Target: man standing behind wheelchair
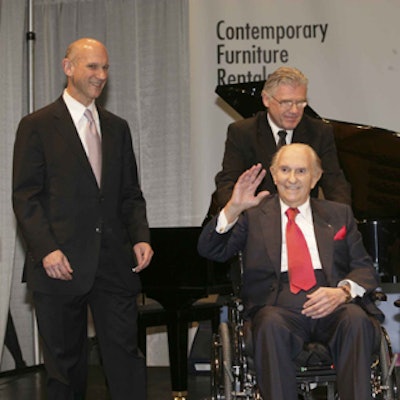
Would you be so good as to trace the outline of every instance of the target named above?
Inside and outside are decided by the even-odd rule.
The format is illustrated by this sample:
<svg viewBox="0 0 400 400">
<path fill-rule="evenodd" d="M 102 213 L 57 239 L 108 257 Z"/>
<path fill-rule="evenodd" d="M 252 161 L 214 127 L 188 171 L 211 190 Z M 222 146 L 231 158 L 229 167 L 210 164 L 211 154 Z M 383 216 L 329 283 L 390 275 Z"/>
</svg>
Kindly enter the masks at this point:
<svg viewBox="0 0 400 400">
<path fill-rule="evenodd" d="M 304 144 L 296 143 L 284 146 L 274 155 L 270 170 L 279 194 L 271 195 L 266 190 L 255 194 L 266 172 L 259 163 L 243 173 L 236 182 L 231 198 L 222 211 L 205 226 L 199 239 L 198 250 L 201 255 L 214 261 L 225 262 L 239 252 L 243 253 L 244 268 L 243 275 L 242 298 L 245 308 L 245 317 L 251 320 L 254 359 L 258 386 L 264 400 L 297 400 L 297 395 L 295 359 L 307 342 L 314 341 L 326 344 L 331 353 L 337 375 L 337 388 L 341 400 L 371 399 L 370 368 L 373 353 L 380 334 L 378 319 L 382 321 L 384 316 L 369 297 L 379 283 L 372 262 L 365 249 L 350 207 L 344 204 L 310 198 L 310 193 L 323 173 L 320 160 L 312 148 Z M 298 273 L 298 268 L 306 268 L 307 260 L 310 265 L 309 282 L 305 271 Z M 286 232 L 291 208 L 295 216 Z M 302 251 L 300 243 L 305 240 L 305 254 L 298 258 Z M 292 241 L 293 229 L 297 237 Z M 300 282 L 294 282 L 299 274 Z"/>
</svg>

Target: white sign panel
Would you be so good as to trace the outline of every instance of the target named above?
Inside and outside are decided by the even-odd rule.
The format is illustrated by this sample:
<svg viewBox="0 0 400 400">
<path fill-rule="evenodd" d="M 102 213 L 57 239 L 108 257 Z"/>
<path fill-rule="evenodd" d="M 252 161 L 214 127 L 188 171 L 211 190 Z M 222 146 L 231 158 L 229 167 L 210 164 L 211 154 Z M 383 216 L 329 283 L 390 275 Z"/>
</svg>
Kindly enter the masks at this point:
<svg viewBox="0 0 400 400">
<path fill-rule="evenodd" d="M 396 131 L 400 130 L 399 118 L 400 70 L 400 23 L 400 1 L 390 0 L 189 0 L 190 8 L 191 93 L 192 143 L 194 149 L 193 173 L 198 183 L 194 190 L 194 204 L 196 217 L 200 220 L 205 215 L 214 185 L 213 179 L 221 164 L 227 125 L 239 116 L 214 93 L 216 85 L 263 80 L 279 66 L 285 65 L 299 68 L 309 79 L 309 105 L 320 115 L 327 118 L 376 126 Z"/>
</svg>

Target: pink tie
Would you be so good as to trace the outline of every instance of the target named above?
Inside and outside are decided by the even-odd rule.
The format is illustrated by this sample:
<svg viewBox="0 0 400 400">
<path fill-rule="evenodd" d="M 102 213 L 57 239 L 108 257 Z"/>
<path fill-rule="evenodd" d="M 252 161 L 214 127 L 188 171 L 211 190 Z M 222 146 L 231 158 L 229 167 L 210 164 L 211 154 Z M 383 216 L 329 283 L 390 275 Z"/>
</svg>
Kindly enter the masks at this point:
<svg viewBox="0 0 400 400">
<path fill-rule="evenodd" d="M 84 113 L 84 114 L 88 121 L 86 132 L 86 141 L 89 161 L 97 181 L 99 187 L 100 187 L 101 179 L 102 157 L 101 140 L 100 136 L 97 131 L 96 125 L 91 111 L 87 108 Z"/>
<path fill-rule="evenodd" d="M 306 291 L 312 288 L 316 283 L 315 275 L 308 247 L 306 241 L 302 232 L 295 221 L 296 216 L 300 211 L 296 208 L 289 208 L 286 212 L 288 219 L 286 227 L 286 240 L 288 260 L 288 268 L 291 293 L 297 293 L 302 289 Z"/>
</svg>

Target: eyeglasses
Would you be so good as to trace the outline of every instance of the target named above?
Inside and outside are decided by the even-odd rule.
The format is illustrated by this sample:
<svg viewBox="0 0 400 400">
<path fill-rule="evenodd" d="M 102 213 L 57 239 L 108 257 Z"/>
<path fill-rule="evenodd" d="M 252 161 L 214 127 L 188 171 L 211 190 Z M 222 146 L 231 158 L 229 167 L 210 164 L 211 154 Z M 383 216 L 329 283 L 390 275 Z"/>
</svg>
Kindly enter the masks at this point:
<svg viewBox="0 0 400 400">
<path fill-rule="evenodd" d="M 293 101 L 295 100 L 279 100 L 275 98 L 275 97 L 271 95 L 272 98 L 279 104 L 282 109 L 287 110 L 291 109 L 294 106 L 292 105 L 296 105 L 296 107 L 300 109 L 304 109 L 307 105 L 307 101 L 305 100 Z"/>
</svg>

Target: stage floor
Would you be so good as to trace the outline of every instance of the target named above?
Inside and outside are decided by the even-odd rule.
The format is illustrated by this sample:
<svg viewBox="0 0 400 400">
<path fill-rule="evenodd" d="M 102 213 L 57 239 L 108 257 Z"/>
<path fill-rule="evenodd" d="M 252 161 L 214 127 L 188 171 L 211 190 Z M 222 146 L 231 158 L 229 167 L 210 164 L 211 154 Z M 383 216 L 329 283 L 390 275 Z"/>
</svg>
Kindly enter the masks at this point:
<svg viewBox="0 0 400 400">
<path fill-rule="evenodd" d="M 4 373 L 0 375 L 0 400 L 43 400 L 46 398 L 44 393 L 45 373 L 42 367 L 31 367 L 18 374 L 14 373 Z M 169 367 L 148 367 L 148 400 L 172 400 L 169 370 Z M 89 382 L 87 396 L 85 400 L 111 400 L 106 387 L 103 373 L 100 366 L 89 365 Z M 189 392 L 187 400 L 210 400 L 210 379 L 209 375 L 189 375 L 188 382 L 188 386 Z M 314 400 L 322 400 L 326 398 L 322 388 L 314 391 Z"/>
<path fill-rule="evenodd" d="M 4 373 L 0 375 L 0 400 L 41 400 L 46 398 L 44 389 L 45 385 L 45 373 L 42 367 L 28 368 L 20 373 Z M 148 367 L 148 400 L 170 400 L 172 396 L 169 371 L 169 367 Z M 89 380 L 87 396 L 85 400 L 111 400 L 106 387 L 103 373 L 101 367 L 89 365 Z M 210 377 L 207 375 L 190 375 L 188 381 L 189 393 L 188 400 L 207 400 L 210 396 Z"/>
</svg>

